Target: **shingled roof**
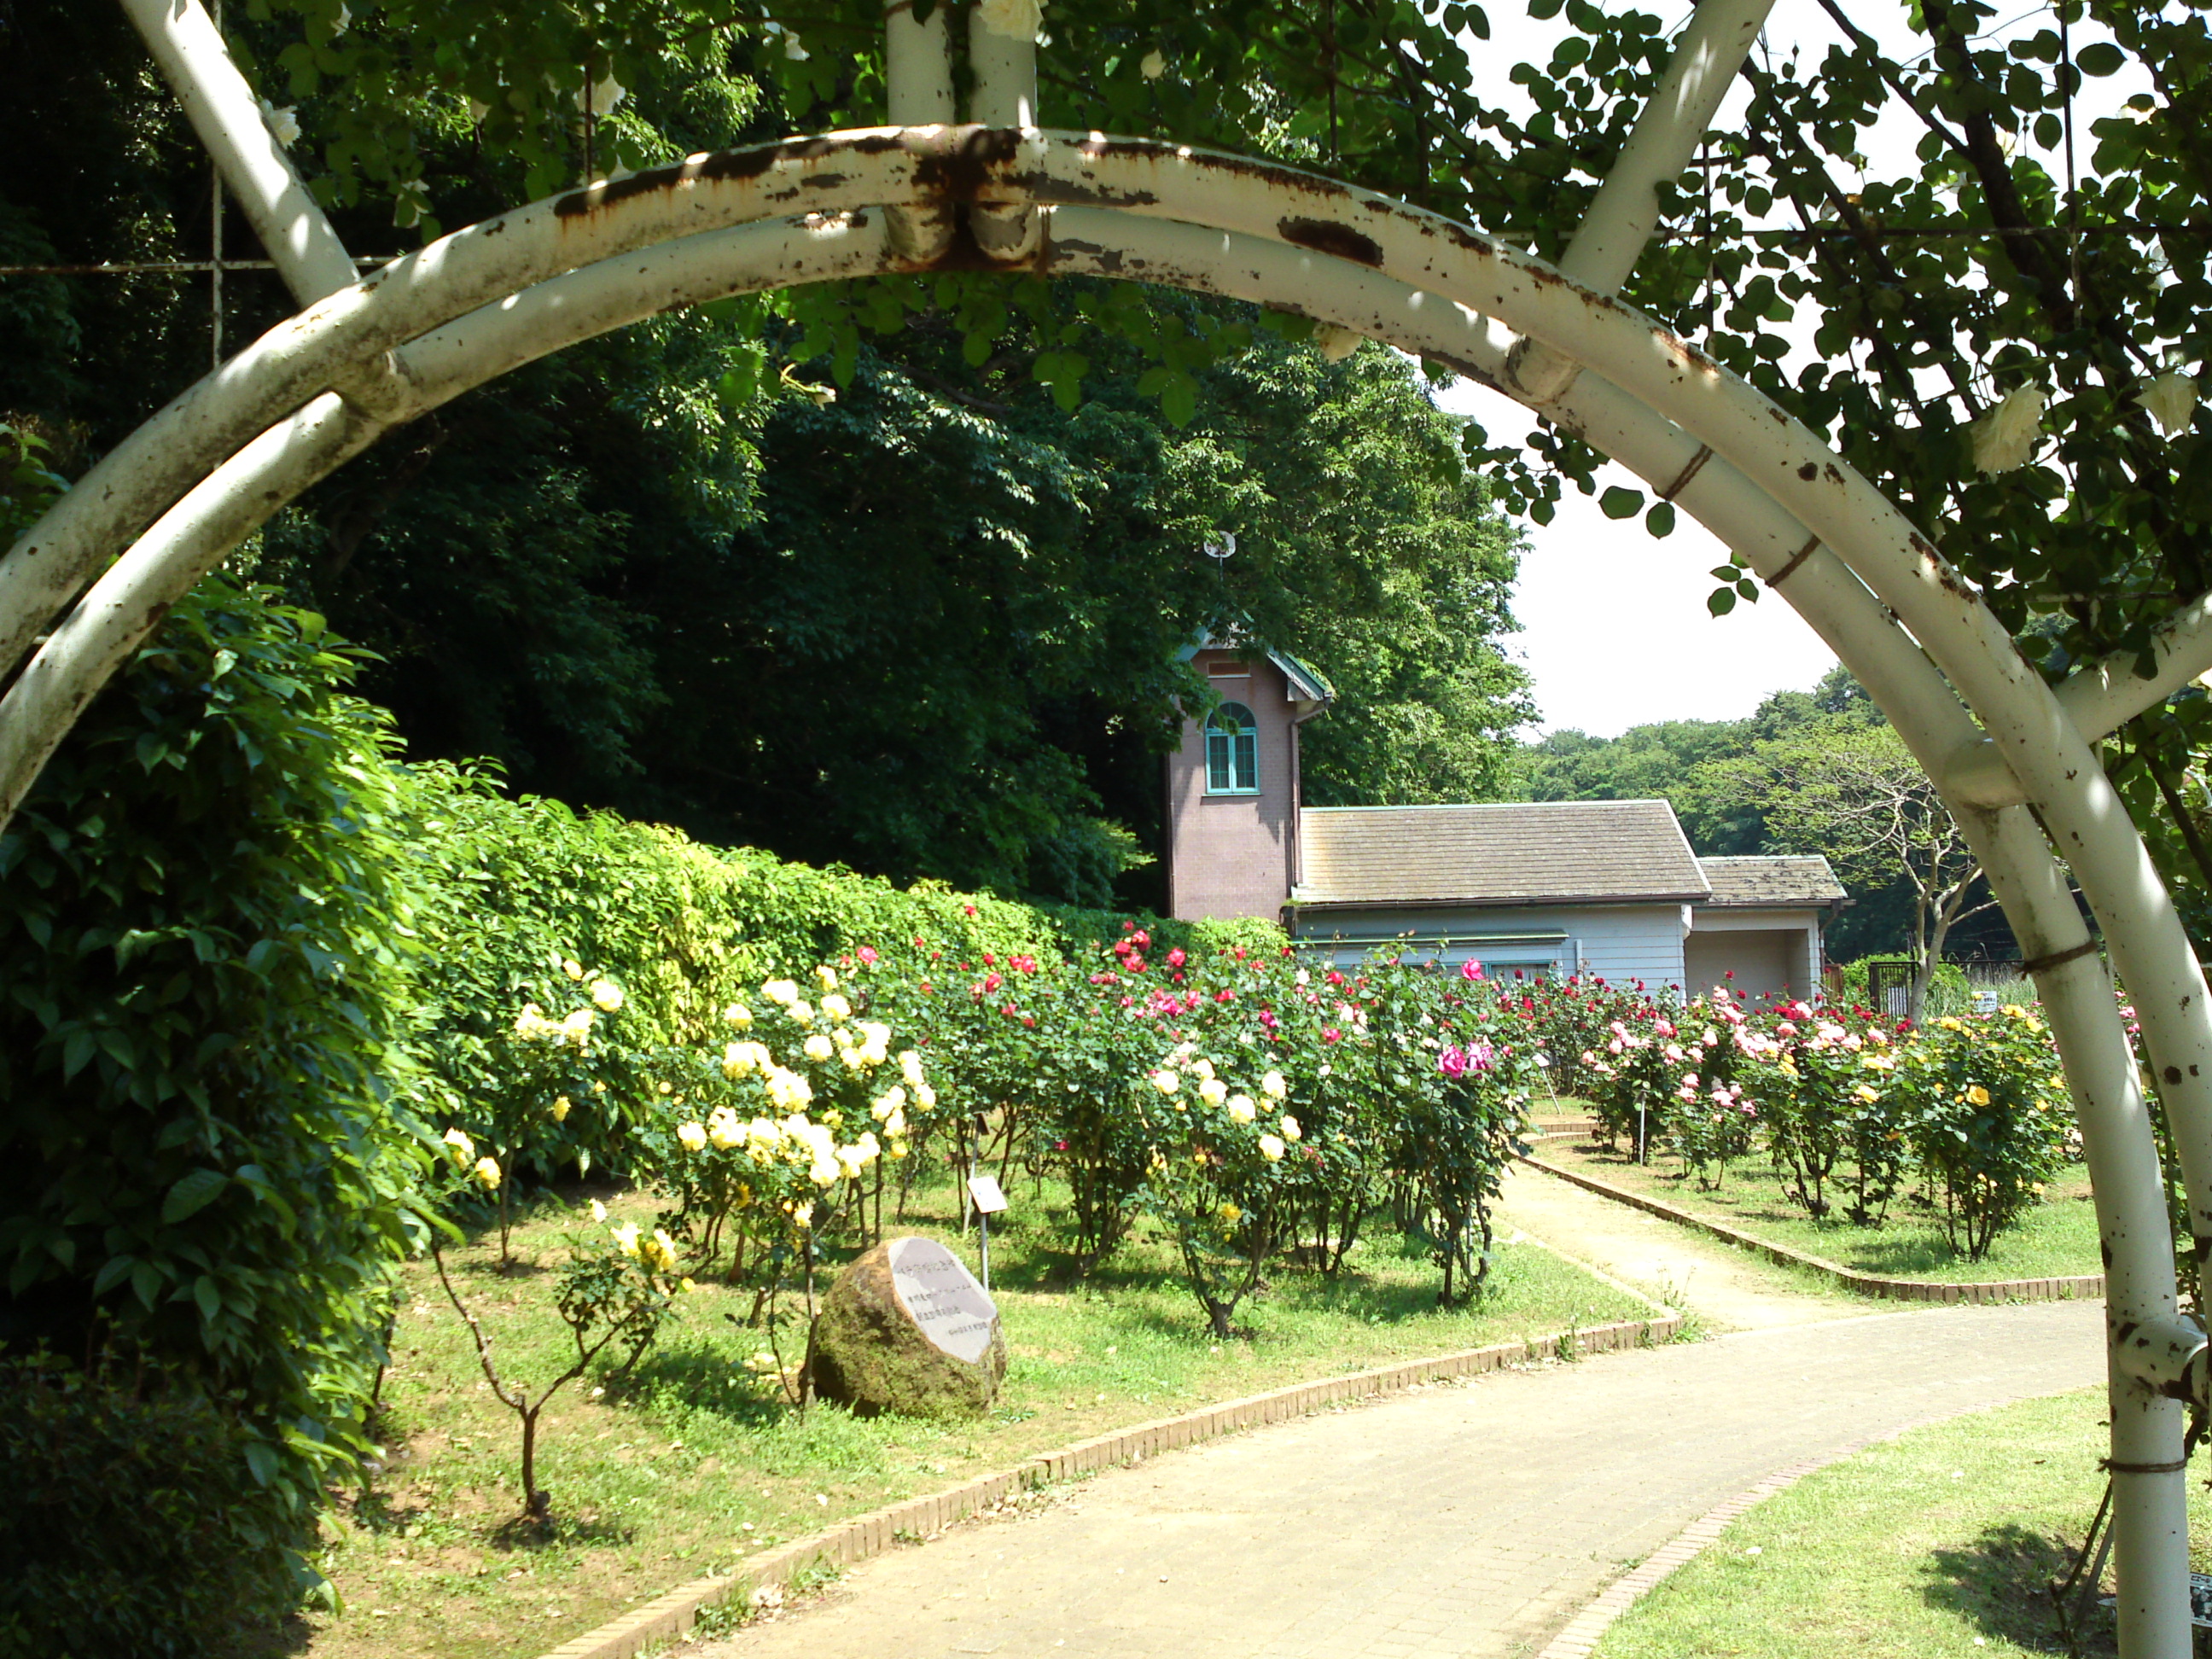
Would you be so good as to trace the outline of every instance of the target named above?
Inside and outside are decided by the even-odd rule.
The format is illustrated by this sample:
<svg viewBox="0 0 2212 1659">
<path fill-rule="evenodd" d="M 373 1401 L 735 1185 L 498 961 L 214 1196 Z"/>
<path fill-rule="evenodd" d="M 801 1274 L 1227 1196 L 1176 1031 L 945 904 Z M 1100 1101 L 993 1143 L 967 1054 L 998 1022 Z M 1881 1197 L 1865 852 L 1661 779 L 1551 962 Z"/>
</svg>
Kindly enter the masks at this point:
<svg viewBox="0 0 2212 1659">
<path fill-rule="evenodd" d="M 1705 901 L 1712 891 L 1668 803 L 1662 800 L 1598 800 L 1396 807 L 1307 808 L 1299 814 L 1304 880 L 1291 896 L 1297 908 L 1343 908 L 1413 904 L 1486 905 L 1607 902 L 1685 902 Z"/>
<path fill-rule="evenodd" d="M 1707 903 L 1713 906 L 1799 906 L 1841 901 L 1846 895 L 1824 856 L 1776 856 L 1707 857 L 1698 860 L 1712 890 Z"/>
</svg>

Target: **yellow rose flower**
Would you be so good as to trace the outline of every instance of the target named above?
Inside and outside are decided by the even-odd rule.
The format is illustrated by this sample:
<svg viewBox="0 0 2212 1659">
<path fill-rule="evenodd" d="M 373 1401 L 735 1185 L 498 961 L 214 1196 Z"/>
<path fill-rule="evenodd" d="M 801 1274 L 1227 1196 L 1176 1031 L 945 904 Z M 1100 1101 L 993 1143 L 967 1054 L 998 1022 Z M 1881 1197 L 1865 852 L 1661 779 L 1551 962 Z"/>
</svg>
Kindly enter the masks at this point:
<svg viewBox="0 0 2212 1659">
<path fill-rule="evenodd" d="M 1177 1092 L 1180 1085 L 1180 1079 L 1173 1071 L 1163 1068 L 1150 1074 L 1150 1081 L 1158 1091 L 1166 1096 L 1172 1096 Z"/>
<path fill-rule="evenodd" d="M 1280 1101 L 1287 1097 L 1287 1088 L 1285 1079 L 1279 1071 L 1271 1070 L 1264 1074 L 1261 1082 L 1262 1093 L 1269 1099 Z"/>
<path fill-rule="evenodd" d="M 626 997 L 621 988 L 612 981 L 602 978 L 591 986 L 589 994 L 593 1004 L 603 1012 L 612 1012 L 622 1009 Z"/>
<path fill-rule="evenodd" d="M 1200 1084 L 1198 1091 L 1201 1100 L 1210 1107 L 1220 1107 L 1227 1098 L 1228 1091 L 1226 1085 L 1215 1078 L 1206 1077 Z"/>
<path fill-rule="evenodd" d="M 1285 1115 L 1280 1121 L 1280 1128 L 1285 1139 L 1294 1142 L 1302 1139 L 1302 1128 L 1294 1116 Z"/>
<path fill-rule="evenodd" d="M 472 1173 L 476 1180 L 488 1190 L 495 1189 L 500 1185 L 501 1171 L 498 1163 L 489 1156 L 477 1160 L 473 1168 Z"/>
<path fill-rule="evenodd" d="M 472 1160 L 475 1155 L 475 1146 L 472 1139 L 465 1132 L 457 1127 L 447 1130 L 442 1139 L 442 1144 L 451 1150 L 449 1153 L 457 1164 L 465 1164 Z"/>
<path fill-rule="evenodd" d="M 553 1120 L 557 1123 L 563 1122 L 572 1108 L 571 1097 L 564 1094 L 556 1097 L 550 1109 Z"/>
<path fill-rule="evenodd" d="M 822 1011 L 834 1021 L 844 1021 L 850 1018 L 852 1011 L 849 1000 L 841 994 L 831 994 L 822 998 L 820 1005 Z"/>
<path fill-rule="evenodd" d="M 1284 1156 L 1286 1149 L 1285 1141 L 1273 1133 L 1264 1133 L 1259 1137 L 1258 1145 L 1263 1157 L 1271 1162 L 1279 1161 Z"/>
<path fill-rule="evenodd" d="M 763 995 L 769 1001 L 781 1005 L 787 1005 L 797 1000 L 799 994 L 797 982 L 787 979 L 766 981 L 761 988 Z"/>
<path fill-rule="evenodd" d="M 608 1212 L 604 1203 L 597 1199 L 591 1200 L 591 1209 L 595 1223 L 602 1224 L 605 1222 Z"/>
<path fill-rule="evenodd" d="M 740 1030 L 749 1029 L 753 1024 L 754 1018 L 750 1009 L 743 1005 L 733 1003 L 723 1011 L 723 1018 L 732 1026 Z"/>
<path fill-rule="evenodd" d="M 571 981 L 580 981 L 583 979 L 585 971 L 580 963 L 572 958 L 567 958 L 562 962 L 562 970 Z"/>
<path fill-rule="evenodd" d="M 1232 1121 L 1243 1125 L 1249 1125 L 1256 1120 L 1256 1103 L 1247 1095 L 1240 1093 L 1227 1097 L 1226 1109 Z"/>
<path fill-rule="evenodd" d="M 611 1230 L 615 1243 L 624 1254 L 635 1257 L 639 1256 L 641 1249 L 640 1241 L 641 1230 L 637 1223 L 625 1223 Z"/>
<path fill-rule="evenodd" d="M 695 1154 L 703 1152 L 708 1143 L 708 1133 L 703 1125 L 693 1121 L 681 1125 L 677 1131 L 678 1139 L 685 1150 Z"/>
<path fill-rule="evenodd" d="M 828 1061 L 833 1056 L 834 1046 L 828 1036 L 817 1033 L 806 1038 L 803 1045 L 803 1051 L 808 1059 L 817 1063 Z"/>
<path fill-rule="evenodd" d="M 823 992 L 835 992 L 838 986 L 838 978 L 833 969 L 825 964 L 817 967 L 816 976 Z"/>
<path fill-rule="evenodd" d="M 1971 1085 L 1966 1092 L 1966 1097 L 1969 1103 L 1978 1107 L 1990 1105 L 1991 1097 L 1987 1090 L 1980 1085 Z"/>
</svg>

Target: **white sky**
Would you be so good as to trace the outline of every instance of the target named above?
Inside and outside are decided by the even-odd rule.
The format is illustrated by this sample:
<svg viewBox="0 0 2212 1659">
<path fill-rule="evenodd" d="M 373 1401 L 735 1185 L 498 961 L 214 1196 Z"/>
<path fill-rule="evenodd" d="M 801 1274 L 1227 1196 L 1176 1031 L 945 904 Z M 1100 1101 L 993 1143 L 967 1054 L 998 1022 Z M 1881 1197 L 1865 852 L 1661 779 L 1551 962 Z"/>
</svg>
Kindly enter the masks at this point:
<svg viewBox="0 0 2212 1659">
<path fill-rule="evenodd" d="M 1669 719 L 1740 719 L 1778 689 L 1809 690 L 1835 662 L 1832 653 L 1777 594 L 1713 619 L 1704 605 L 1727 550 L 1686 514 L 1666 539 L 1651 538 L 1638 518 L 1614 522 L 1570 487 L 1551 526 L 1523 525 L 1528 540 L 1513 607 L 1523 630 L 1508 646 L 1531 672 L 1541 733 L 1570 727 L 1610 738 L 1633 726 Z M 1494 39 L 1475 61 L 1498 64 L 1495 80 L 1481 90 L 1494 103 L 1526 109 L 1524 94 L 1505 81 L 1505 70 L 1519 61 L 1543 64 L 1566 27 L 1563 17 L 1540 22 L 1520 15 L 1521 0 L 1502 0 L 1488 9 Z M 1764 39 L 1776 59 L 1796 46 L 1810 68 L 1841 35 L 1811 0 L 1778 0 Z M 1504 397 L 1463 381 L 1440 396 L 1443 407 L 1477 417 L 1497 442 L 1510 442 L 1532 428 L 1532 416 Z M 1906 117 L 1904 129 L 1887 124 L 1868 130 L 1863 142 L 1878 174 L 1902 173 L 1922 131 Z M 1893 0 L 1856 0 L 1848 8 L 1855 21 L 1896 55 L 1910 52 L 1902 6 Z M 2130 67 L 2120 77 L 2086 83 L 2076 123 L 2081 129 L 2143 85 Z M 2017 12 L 2000 11 L 1996 33 L 2008 35 L 2048 26 L 2048 8 L 2024 0 Z M 1678 30 L 1691 9 L 1678 0 L 1656 7 L 1670 32 Z M 1740 81 L 1715 124 L 1724 128 L 1737 116 L 1747 95 Z M 1597 483 L 1641 487 L 1626 471 L 1607 465 Z M 2077 24 L 2075 50 L 2102 32 Z"/>
</svg>

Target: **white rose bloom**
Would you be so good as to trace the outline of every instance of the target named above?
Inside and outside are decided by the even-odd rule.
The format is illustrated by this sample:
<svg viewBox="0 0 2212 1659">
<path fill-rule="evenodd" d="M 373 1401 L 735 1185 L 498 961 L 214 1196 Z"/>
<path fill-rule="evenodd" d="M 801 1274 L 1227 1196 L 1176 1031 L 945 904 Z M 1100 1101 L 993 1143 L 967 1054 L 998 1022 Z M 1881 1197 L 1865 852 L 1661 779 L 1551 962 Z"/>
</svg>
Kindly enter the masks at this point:
<svg viewBox="0 0 2212 1659">
<path fill-rule="evenodd" d="M 296 106 L 275 106 L 264 99 L 260 100 L 260 107 L 265 124 L 282 148 L 289 149 L 300 137 L 301 130 L 296 116 Z"/>
<path fill-rule="evenodd" d="M 1315 327 L 1311 342 L 1327 361 L 1333 362 L 1343 361 L 1354 353 L 1365 337 L 1355 331 L 1334 324 L 1322 323 Z"/>
<path fill-rule="evenodd" d="M 1984 474 L 1996 475 L 2015 470 L 2027 462 L 2041 434 L 2040 418 L 2047 399 L 2042 388 L 2029 385 L 2010 391 L 1989 413 L 1969 427 L 1974 465 Z"/>
<path fill-rule="evenodd" d="M 2162 434 L 2169 437 L 2190 427 L 2200 397 L 2194 378 L 2175 371 L 2158 377 L 2136 395 L 2136 400 L 2146 408 L 2156 422 Z"/>
<path fill-rule="evenodd" d="M 1295 1142 L 1302 1139 L 1302 1128 L 1296 1118 L 1286 1115 L 1279 1121 L 1282 1136 L 1287 1140 Z"/>
<path fill-rule="evenodd" d="M 986 32 L 1012 39 L 1034 40 L 1042 28 L 1042 0 L 979 0 L 975 12 Z"/>
<path fill-rule="evenodd" d="M 1162 52 L 1156 49 L 1146 55 L 1140 64 L 1140 71 L 1146 80 L 1158 80 L 1165 72 L 1166 62 Z"/>
<path fill-rule="evenodd" d="M 1270 1162 L 1279 1161 L 1284 1156 L 1286 1149 L 1285 1141 L 1273 1133 L 1264 1133 L 1259 1137 L 1258 1145 L 1262 1155 Z"/>
<path fill-rule="evenodd" d="M 628 91 L 611 73 L 587 89 L 580 88 L 573 95 L 579 109 L 595 116 L 610 115 L 628 95 Z"/>
</svg>

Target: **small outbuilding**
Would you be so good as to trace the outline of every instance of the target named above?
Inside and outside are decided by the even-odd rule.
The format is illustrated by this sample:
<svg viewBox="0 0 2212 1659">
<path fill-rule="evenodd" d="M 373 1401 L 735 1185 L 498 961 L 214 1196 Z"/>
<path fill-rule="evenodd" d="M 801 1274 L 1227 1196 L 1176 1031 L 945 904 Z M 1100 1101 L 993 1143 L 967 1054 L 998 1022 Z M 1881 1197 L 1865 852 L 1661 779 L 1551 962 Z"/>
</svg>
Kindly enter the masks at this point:
<svg viewBox="0 0 2212 1659">
<path fill-rule="evenodd" d="M 1223 701 L 1204 720 L 1189 720 L 1169 766 L 1170 909 L 1178 918 L 1260 916 L 1279 919 L 1304 947 L 1342 966 L 1389 950 L 1452 964 L 1475 958 L 1492 972 L 1553 977 L 1578 974 L 1694 991 L 1722 982 L 1750 997 L 1819 994 L 1826 922 L 1847 900 L 1826 861 L 1820 857 L 1698 858 L 1668 802 L 1656 799 L 1310 808 L 1299 798 L 1297 727 L 1328 706 L 1327 684 L 1293 659 L 1206 640 L 1191 655 Z"/>
</svg>

